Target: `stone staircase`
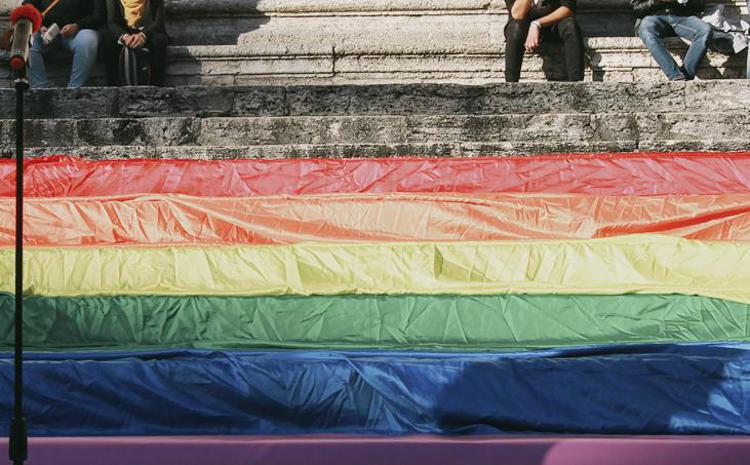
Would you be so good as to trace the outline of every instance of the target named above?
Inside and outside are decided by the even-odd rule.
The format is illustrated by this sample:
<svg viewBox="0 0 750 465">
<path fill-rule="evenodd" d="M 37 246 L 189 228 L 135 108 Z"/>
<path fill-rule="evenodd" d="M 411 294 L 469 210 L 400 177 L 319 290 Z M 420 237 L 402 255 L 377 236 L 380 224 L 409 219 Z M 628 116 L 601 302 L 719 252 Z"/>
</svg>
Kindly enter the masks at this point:
<svg viewBox="0 0 750 465">
<path fill-rule="evenodd" d="M 508 21 L 503 0 L 168 0 L 169 32 L 173 42 L 169 52 L 168 82 L 173 85 L 232 85 L 432 82 L 489 83 L 503 81 L 504 24 Z M 632 37 L 633 18 L 626 0 L 580 0 L 579 18 L 587 38 L 588 69 L 587 80 L 600 81 L 663 80 L 662 75 L 639 39 Z M 711 53 L 701 73 L 702 78 L 736 78 L 744 75 L 745 55 L 732 57 Z M 523 79 L 561 78 L 560 62 L 543 52 L 526 60 Z M 57 82 L 64 84 L 67 68 L 59 66 L 51 70 Z M 11 9 L 14 0 L 0 0 L 0 18 Z M 672 43 L 675 56 L 684 53 L 684 44 L 676 38 Z M 745 0 L 722 0 L 732 8 L 742 8 Z M 99 69 L 93 83 L 102 83 Z M 0 75 L 8 72 L 0 64 Z"/>
<path fill-rule="evenodd" d="M 182 87 L 117 89 L 93 87 L 79 90 L 51 89 L 29 93 L 27 136 L 31 154 L 73 153 L 94 157 L 267 157 L 462 156 L 641 150 L 741 150 L 750 147 L 750 81 L 704 80 L 688 83 L 668 83 L 632 31 L 633 19 L 626 0 L 580 0 L 580 18 L 588 38 L 589 70 L 588 83 L 503 83 L 503 28 L 508 16 L 502 1 L 495 0 L 168 0 L 170 34 L 175 44 L 170 48 L 169 83 Z M 9 157 L 13 146 L 13 92 L 0 89 L 0 153 Z M 744 74 L 745 56 L 727 57 L 713 53 L 702 72 L 703 77 L 732 77 Z M 526 59 L 525 78 L 536 79 L 559 72 L 561 65 L 543 54 Z M 57 67 L 57 78 L 63 83 L 66 70 Z M 739 7 L 745 0 L 726 0 L 730 6 Z M 685 46 L 680 43 L 673 48 L 678 55 Z"/>
<path fill-rule="evenodd" d="M 73 153 L 95 158 L 128 157 L 178 157 L 201 158 L 250 157 L 472 156 L 483 155 L 520 155 L 555 152 L 640 151 L 663 150 L 740 150 L 750 148 L 750 81 L 715 80 L 684 83 L 538 83 L 469 85 L 449 84 L 421 84 L 257 86 L 154 88 L 104 88 L 36 90 L 29 93 L 27 135 L 31 154 Z M 11 156 L 14 138 L 13 90 L 0 90 L 0 144 L 3 156 Z"/>
</svg>

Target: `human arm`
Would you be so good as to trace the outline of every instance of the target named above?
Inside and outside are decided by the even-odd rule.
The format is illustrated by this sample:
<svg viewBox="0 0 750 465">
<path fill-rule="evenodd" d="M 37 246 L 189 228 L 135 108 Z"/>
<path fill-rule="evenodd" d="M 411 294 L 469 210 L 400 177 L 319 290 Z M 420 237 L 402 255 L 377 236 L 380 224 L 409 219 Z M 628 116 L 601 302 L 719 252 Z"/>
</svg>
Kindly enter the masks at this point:
<svg viewBox="0 0 750 465">
<path fill-rule="evenodd" d="M 551 26 L 565 19 L 574 15 L 574 10 L 576 5 L 575 1 L 563 1 L 560 6 L 548 14 L 532 22 L 530 26 L 529 31 L 525 45 L 525 49 L 529 52 L 535 51 L 541 44 L 541 30 L 542 28 Z"/>
<path fill-rule="evenodd" d="M 510 12 L 511 17 L 516 20 L 523 20 L 528 17 L 530 12 L 533 7 L 533 0 L 516 0 L 512 2 L 506 0 L 506 5 Z"/>
</svg>

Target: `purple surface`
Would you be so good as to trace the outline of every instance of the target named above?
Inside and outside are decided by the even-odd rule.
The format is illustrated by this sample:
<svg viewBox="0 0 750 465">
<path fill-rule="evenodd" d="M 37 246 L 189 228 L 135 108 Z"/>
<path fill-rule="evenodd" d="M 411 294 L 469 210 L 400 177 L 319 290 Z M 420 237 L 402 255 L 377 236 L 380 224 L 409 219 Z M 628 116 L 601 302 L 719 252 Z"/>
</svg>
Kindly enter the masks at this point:
<svg viewBox="0 0 750 465">
<path fill-rule="evenodd" d="M 523 465 L 743 465 L 750 463 L 750 437 L 561 437 L 557 436 L 524 437 L 453 438 L 429 436 L 419 436 L 392 438 L 325 436 L 300 437 L 146 437 L 92 438 L 31 438 L 28 465 L 218 465 L 252 464 L 273 465 L 287 464 L 324 465 L 441 464 L 482 465 L 486 464 Z M 7 440 L 0 444 L 0 453 L 7 458 Z"/>
</svg>

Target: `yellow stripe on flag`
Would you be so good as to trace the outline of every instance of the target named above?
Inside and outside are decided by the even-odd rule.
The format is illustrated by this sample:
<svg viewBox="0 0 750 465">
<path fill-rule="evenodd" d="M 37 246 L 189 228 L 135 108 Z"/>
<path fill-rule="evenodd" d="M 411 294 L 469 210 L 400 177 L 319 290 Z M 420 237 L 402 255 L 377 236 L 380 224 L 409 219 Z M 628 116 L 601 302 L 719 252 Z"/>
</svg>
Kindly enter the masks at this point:
<svg viewBox="0 0 750 465">
<path fill-rule="evenodd" d="M 494 294 L 505 293 L 538 294 L 542 293 L 579 294 L 670 293 L 695 294 L 750 303 L 750 242 L 703 242 L 658 235 L 637 235 L 584 241 L 519 241 L 420 243 L 305 243 L 281 246 L 178 247 L 31 248 L 27 250 L 25 279 L 31 293 L 50 296 L 105 295 L 250 295 L 423 294 Z M 13 286 L 13 249 L 1 249 L 0 254 L 0 288 L 9 293 Z"/>
</svg>

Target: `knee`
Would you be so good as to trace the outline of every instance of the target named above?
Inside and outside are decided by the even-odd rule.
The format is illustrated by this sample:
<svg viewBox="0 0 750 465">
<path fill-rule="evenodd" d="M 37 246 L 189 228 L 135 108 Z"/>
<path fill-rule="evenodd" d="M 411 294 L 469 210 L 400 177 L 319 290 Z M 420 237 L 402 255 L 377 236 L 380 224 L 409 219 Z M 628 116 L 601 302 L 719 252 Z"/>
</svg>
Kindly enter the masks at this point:
<svg viewBox="0 0 750 465">
<path fill-rule="evenodd" d="M 71 47 L 75 53 L 82 53 L 86 55 L 91 55 L 95 56 L 99 47 L 99 39 L 98 34 L 96 31 L 88 29 L 84 29 L 79 31 Z"/>
<path fill-rule="evenodd" d="M 563 39 L 576 39 L 581 37 L 580 27 L 574 17 L 567 17 L 560 21 L 558 25 L 559 33 Z"/>
<path fill-rule="evenodd" d="M 696 40 L 701 42 L 708 43 L 711 39 L 713 35 L 713 31 L 710 25 L 702 21 L 701 21 L 696 34 Z"/>
</svg>

